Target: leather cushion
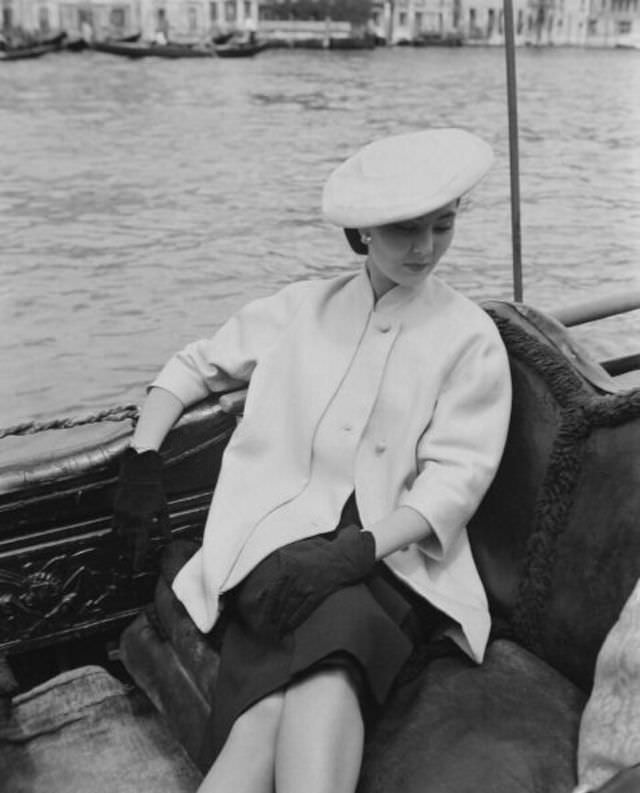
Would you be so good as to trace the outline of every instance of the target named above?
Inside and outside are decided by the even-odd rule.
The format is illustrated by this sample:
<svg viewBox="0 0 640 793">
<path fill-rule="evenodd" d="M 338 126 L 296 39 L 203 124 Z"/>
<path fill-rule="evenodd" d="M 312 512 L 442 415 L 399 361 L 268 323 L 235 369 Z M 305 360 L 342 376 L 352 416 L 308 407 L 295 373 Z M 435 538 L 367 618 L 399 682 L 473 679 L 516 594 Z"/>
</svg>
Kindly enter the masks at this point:
<svg viewBox="0 0 640 793">
<path fill-rule="evenodd" d="M 193 667 L 185 668 L 170 641 L 162 638 L 158 633 L 155 626 L 149 622 L 146 614 L 142 613 L 124 631 L 120 640 L 120 655 L 125 666 L 137 684 L 164 716 L 174 735 L 180 742 L 196 765 L 201 755 L 206 726 L 211 710 L 211 703 L 199 688 L 193 675 Z"/>
<path fill-rule="evenodd" d="M 185 608 L 175 596 L 170 586 L 178 571 L 195 552 L 199 546 L 198 542 L 181 540 L 171 543 L 165 550 L 161 563 L 161 573 L 156 586 L 153 617 L 157 620 L 155 626 L 158 633 L 170 642 L 178 658 L 206 700 L 212 703 L 219 666 L 219 656 L 215 645 L 216 631 L 211 635 L 203 635 L 190 618 Z"/>
<path fill-rule="evenodd" d="M 509 641 L 500 640 L 490 644 L 484 664 L 477 666 L 461 655 L 433 660 L 418 678 L 399 687 L 367 741 L 359 793 L 387 793 L 392 790 L 407 793 L 542 793 L 568 793 L 575 784 L 575 760 L 580 714 L 584 705 L 585 695 L 544 662 Z"/>
<path fill-rule="evenodd" d="M 368 734 L 359 793 L 386 793 L 394 789 L 408 793 L 476 793 L 481 789 L 497 793 L 567 793 L 575 783 L 575 759 L 580 716 L 586 698 L 583 692 L 538 658 L 507 640 L 498 640 L 489 646 L 484 664 L 478 667 L 460 653 L 436 659 L 395 689 L 381 717 Z M 143 614 L 124 632 L 121 644 L 123 660 L 136 681 L 166 716 L 174 731 L 193 759 L 199 756 L 210 705 L 194 681 L 203 677 L 201 668 L 213 650 L 202 635 L 197 640 L 202 646 L 191 658 L 188 668 L 183 665 L 170 641 L 161 639 Z"/>
<path fill-rule="evenodd" d="M 197 765 L 202 754 L 202 744 L 214 700 L 215 685 L 219 666 L 219 656 L 211 639 L 200 632 L 173 593 L 170 585 L 178 571 L 198 548 L 198 542 L 178 539 L 166 547 L 161 562 L 161 574 L 158 580 L 153 605 L 145 610 L 122 634 L 120 642 L 121 657 L 125 666 L 133 678 L 166 717 L 173 731 Z"/>
<path fill-rule="evenodd" d="M 537 314 L 508 304 L 493 303 L 488 306 L 509 351 L 514 394 L 513 411 L 505 453 L 496 478 L 470 526 L 471 543 L 498 629 L 538 654 L 587 691 L 591 686 L 597 653 L 640 574 L 640 389 L 615 394 L 603 393 L 606 376 L 594 378 L 595 363 L 585 364 L 583 353 L 578 367 L 570 342 L 557 331 L 550 336 Z"/>
</svg>

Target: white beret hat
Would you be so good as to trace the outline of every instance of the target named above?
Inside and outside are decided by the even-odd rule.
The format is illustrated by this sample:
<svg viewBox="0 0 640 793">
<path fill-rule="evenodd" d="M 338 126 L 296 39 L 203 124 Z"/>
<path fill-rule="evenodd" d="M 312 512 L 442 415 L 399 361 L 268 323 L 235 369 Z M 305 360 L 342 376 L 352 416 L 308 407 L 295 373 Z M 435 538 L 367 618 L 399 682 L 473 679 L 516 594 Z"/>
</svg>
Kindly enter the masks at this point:
<svg viewBox="0 0 640 793">
<path fill-rule="evenodd" d="M 382 225 L 421 216 L 437 209 L 460 197 L 469 190 L 486 174 L 493 160 L 493 151 L 487 143 L 475 135 L 459 128 L 436 128 L 397 135 L 377 140 L 365 146 L 335 169 L 329 176 L 323 191 L 322 209 L 325 220 L 345 228 L 359 228 Z"/>
</svg>

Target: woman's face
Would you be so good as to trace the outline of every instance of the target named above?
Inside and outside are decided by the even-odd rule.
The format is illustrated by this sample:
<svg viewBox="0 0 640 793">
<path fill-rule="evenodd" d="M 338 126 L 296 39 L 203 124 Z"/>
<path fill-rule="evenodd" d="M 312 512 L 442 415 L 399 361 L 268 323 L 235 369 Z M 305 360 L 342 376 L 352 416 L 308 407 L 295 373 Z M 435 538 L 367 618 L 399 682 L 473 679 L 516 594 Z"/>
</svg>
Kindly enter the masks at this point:
<svg viewBox="0 0 640 793">
<path fill-rule="evenodd" d="M 369 234 L 371 238 L 368 247 L 367 266 L 374 291 L 378 298 L 397 285 L 412 287 L 421 284 L 433 270 L 450 245 L 453 237 L 455 219 L 459 202 L 455 200 L 437 210 L 413 219 L 360 230 Z"/>
</svg>

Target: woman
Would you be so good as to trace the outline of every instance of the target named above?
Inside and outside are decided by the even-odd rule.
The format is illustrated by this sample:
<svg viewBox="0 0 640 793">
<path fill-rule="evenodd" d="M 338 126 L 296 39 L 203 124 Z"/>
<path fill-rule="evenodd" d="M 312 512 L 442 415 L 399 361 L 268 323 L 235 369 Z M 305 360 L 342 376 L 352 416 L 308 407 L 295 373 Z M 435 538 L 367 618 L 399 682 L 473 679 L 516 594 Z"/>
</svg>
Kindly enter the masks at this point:
<svg viewBox="0 0 640 793">
<path fill-rule="evenodd" d="M 486 599 L 471 555 L 465 526 L 491 482 L 503 450 L 510 410 L 510 384 L 507 357 L 496 330 L 483 311 L 431 274 L 452 242 L 459 199 L 487 172 L 493 156 L 487 143 L 461 129 L 436 129 L 385 138 L 365 147 L 330 174 L 323 196 L 324 218 L 344 228 L 353 250 L 367 257 L 360 274 L 292 284 L 272 297 L 250 303 L 209 339 L 191 344 L 169 362 L 151 387 L 122 470 L 116 509 L 119 527 L 142 548 L 151 518 L 165 516 L 158 448 L 183 409 L 213 392 L 249 382 L 244 417 L 226 449 L 200 550 L 177 575 L 173 589 L 199 628 L 208 633 L 224 607 L 225 619 L 220 622 L 221 661 L 211 733 L 203 741 L 215 760 L 200 789 L 220 793 L 353 792 L 359 775 L 366 722 L 375 716 L 418 643 L 445 634 L 478 663 L 482 660 L 490 625 Z"/>
</svg>

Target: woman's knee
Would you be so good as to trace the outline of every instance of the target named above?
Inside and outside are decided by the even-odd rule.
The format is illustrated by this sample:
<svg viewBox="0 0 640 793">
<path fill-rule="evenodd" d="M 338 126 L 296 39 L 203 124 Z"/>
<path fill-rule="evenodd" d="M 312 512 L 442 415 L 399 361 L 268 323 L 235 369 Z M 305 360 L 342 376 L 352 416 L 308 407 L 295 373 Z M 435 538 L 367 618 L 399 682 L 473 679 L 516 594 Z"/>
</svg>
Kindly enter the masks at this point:
<svg viewBox="0 0 640 793">
<path fill-rule="evenodd" d="M 277 731 L 282 716 L 284 697 L 282 691 L 267 696 L 253 705 L 238 717 L 232 729 L 233 732 L 240 733 L 246 732 L 264 734 Z"/>
<path fill-rule="evenodd" d="M 337 689 L 346 689 L 358 695 L 361 682 L 361 674 L 359 668 L 353 663 L 348 665 L 341 665 L 331 666 L 326 669 L 327 679 L 328 684 Z"/>
<path fill-rule="evenodd" d="M 340 702 L 344 701 L 346 696 L 352 694 L 356 699 L 360 698 L 362 683 L 362 678 L 358 668 L 355 664 L 331 664 L 312 670 L 297 683 L 292 686 L 291 690 L 307 693 L 312 693 L 317 696 L 319 701 L 328 701 L 334 698 Z"/>
</svg>

